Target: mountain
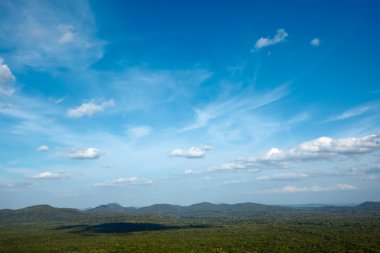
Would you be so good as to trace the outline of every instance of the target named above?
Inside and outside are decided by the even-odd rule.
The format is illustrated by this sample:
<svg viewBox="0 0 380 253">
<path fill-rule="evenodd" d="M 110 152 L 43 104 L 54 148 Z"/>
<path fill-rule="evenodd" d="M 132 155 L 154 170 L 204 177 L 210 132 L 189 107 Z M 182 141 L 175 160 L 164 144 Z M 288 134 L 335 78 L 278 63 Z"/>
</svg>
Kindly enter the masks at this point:
<svg viewBox="0 0 380 253">
<path fill-rule="evenodd" d="M 311 203 L 309 204 L 301 204 L 291 205 L 287 205 L 288 207 L 297 208 L 318 208 L 326 206 L 325 204 Z"/>
<path fill-rule="evenodd" d="M 22 209 L 12 210 L 6 209 L 0 210 L 0 223 L 5 222 L 24 222 L 45 221 L 68 221 L 81 219 L 84 215 L 82 212 L 76 209 L 66 208 L 56 208 L 49 205 L 37 205 L 28 207 Z"/>
<path fill-rule="evenodd" d="M 160 215 L 165 216 L 188 217 L 235 217 L 265 215 L 268 213 L 279 212 L 289 212 L 295 210 L 289 207 L 267 205 L 252 203 L 228 204 L 214 204 L 206 202 L 195 204 L 188 206 L 184 206 L 165 204 L 157 204 L 145 207 L 137 208 L 125 207 L 115 204 L 102 205 L 84 212 L 89 213 L 124 213 L 132 215 Z"/>
<path fill-rule="evenodd" d="M 355 206 L 354 208 L 357 209 L 366 210 L 370 210 L 374 211 L 376 210 L 380 210 L 380 202 L 373 202 L 367 201 Z"/>
<path fill-rule="evenodd" d="M 137 208 L 131 207 L 124 207 L 120 205 L 117 203 L 112 203 L 105 205 L 101 205 L 94 208 L 89 208 L 84 210 L 84 212 L 89 213 L 128 213 L 132 211 Z"/>
<path fill-rule="evenodd" d="M 111 220 L 116 217 L 126 218 L 130 215 L 136 216 L 140 215 L 149 216 L 153 215 L 180 217 L 185 218 L 222 218 L 226 217 L 231 218 L 259 218 L 272 216 L 281 217 L 286 217 L 291 214 L 298 214 L 317 213 L 321 214 L 340 213 L 360 213 L 364 212 L 372 214 L 380 215 L 380 202 L 365 202 L 355 206 L 340 206 L 306 205 L 308 208 L 299 208 L 286 206 L 266 205 L 254 203 L 224 204 L 215 204 L 204 202 L 188 206 L 184 206 L 165 204 L 157 204 L 145 207 L 138 208 L 132 207 L 124 207 L 116 203 L 112 203 L 81 211 L 76 209 L 66 208 L 57 208 L 47 205 L 37 205 L 15 210 L 5 209 L 0 210 L 0 224 L 14 222 L 49 222 L 58 221 L 62 222 L 67 221 L 92 221 L 104 219 Z"/>
</svg>

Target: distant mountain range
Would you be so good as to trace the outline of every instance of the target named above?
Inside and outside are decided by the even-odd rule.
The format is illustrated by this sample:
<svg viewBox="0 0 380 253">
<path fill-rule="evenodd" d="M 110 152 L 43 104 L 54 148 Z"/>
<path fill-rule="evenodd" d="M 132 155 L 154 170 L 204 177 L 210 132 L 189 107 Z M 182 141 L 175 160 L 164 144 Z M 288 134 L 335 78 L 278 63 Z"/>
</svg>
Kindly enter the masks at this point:
<svg viewBox="0 0 380 253">
<path fill-rule="evenodd" d="M 281 211 L 289 211 L 293 210 L 292 208 L 283 206 L 267 205 L 252 203 L 228 204 L 214 204 L 206 202 L 195 204 L 188 206 L 184 206 L 165 204 L 157 204 L 150 206 L 138 208 L 130 207 L 123 207 L 116 203 L 113 203 L 96 207 L 85 211 L 87 213 L 97 213 L 101 212 L 116 213 L 126 213 L 132 215 L 156 215 L 171 216 L 188 217 L 197 216 L 206 217 L 211 216 L 215 217 L 228 216 L 233 216 L 237 215 L 242 216 L 246 216 L 252 214 Z"/>
<path fill-rule="evenodd" d="M 246 217 L 264 217 L 273 215 L 282 216 L 292 214 L 314 212 L 350 212 L 354 213 L 359 212 L 375 212 L 380 215 L 380 202 L 365 202 L 355 206 L 331 206 L 314 204 L 294 206 L 287 206 L 267 205 L 252 203 L 226 204 L 215 204 L 204 202 L 188 206 L 184 206 L 165 204 L 157 204 L 145 207 L 138 208 L 132 207 L 124 207 L 116 203 L 112 203 L 96 207 L 83 210 L 67 208 L 57 208 L 47 205 L 37 205 L 15 210 L 5 209 L 0 210 L 0 222 L 22 222 L 45 221 L 77 221 L 89 218 L 93 219 L 97 217 L 107 215 L 157 216 L 168 216 L 188 218 L 227 217 L 243 218 Z"/>
</svg>

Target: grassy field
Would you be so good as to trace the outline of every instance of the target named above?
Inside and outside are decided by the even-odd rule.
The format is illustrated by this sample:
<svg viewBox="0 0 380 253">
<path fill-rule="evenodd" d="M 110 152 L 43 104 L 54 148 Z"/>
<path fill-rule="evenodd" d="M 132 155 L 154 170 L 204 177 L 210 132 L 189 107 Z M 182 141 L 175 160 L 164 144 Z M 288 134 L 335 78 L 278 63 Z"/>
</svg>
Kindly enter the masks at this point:
<svg viewBox="0 0 380 253">
<path fill-rule="evenodd" d="M 39 222 L 9 223 L 0 225 L 0 252 L 116 252 L 259 252 L 380 252 L 380 217 L 376 215 L 364 214 L 329 214 L 307 213 L 302 215 L 298 214 L 284 217 L 270 216 L 263 219 L 245 218 L 209 218 L 205 219 L 195 218 L 184 219 L 164 217 L 130 217 L 125 215 L 111 216 L 98 215 L 95 219 L 71 222 Z"/>
</svg>

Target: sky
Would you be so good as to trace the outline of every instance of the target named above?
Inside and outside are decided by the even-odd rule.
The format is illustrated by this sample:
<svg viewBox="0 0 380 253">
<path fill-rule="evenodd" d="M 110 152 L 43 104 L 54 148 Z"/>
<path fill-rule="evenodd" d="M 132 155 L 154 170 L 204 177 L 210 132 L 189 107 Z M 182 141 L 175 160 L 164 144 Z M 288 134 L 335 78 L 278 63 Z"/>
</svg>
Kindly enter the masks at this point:
<svg viewBox="0 0 380 253">
<path fill-rule="evenodd" d="M 84 208 L 115 202 L 125 206 L 145 206 L 158 203 L 188 205 L 199 202 L 226 203 L 250 202 L 281 205 L 314 203 L 333 204 L 353 204 L 365 201 L 380 201 L 380 35 L 378 31 L 380 2 L 374 1 L 242 1 L 81 1 L 0 0 L 0 208 L 18 208 L 39 204 L 49 204 L 54 206 Z"/>
</svg>

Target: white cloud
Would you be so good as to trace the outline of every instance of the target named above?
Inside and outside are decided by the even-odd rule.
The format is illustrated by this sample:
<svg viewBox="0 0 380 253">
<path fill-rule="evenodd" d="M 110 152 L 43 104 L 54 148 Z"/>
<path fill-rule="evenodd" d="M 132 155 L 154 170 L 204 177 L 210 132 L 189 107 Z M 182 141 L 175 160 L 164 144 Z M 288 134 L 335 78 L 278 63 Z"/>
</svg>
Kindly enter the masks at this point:
<svg viewBox="0 0 380 253">
<path fill-rule="evenodd" d="M 328 137 L 322 137 L 300 144 L 298 147 L 283 151 L 277 148 L 272 148 L 265 154 L 263 158 L 256 159 L 258 158 L 245 159 L 245 160 L 255 162 L 272 161 L 276 162 L 297 161 L 323 160 L 341 157 L 349 158 L 353 155 L 358 154 L 366 154 L 380 150 L 380 135 L 376 134 L 360 137 L 355 137 L 336 139 Z"/>
<path fill-rule="evenodd" d="M 159 70 L 148 69 L 140 67 L 135 67 L 131 68 L 127 68 L 121 75 L 107 74 L 112 81 L 108 81 L 110 84 L 109 88 L 115 93 L 118 98 L 118 106 L 122 107 L 124 111 L 128 112 L 137 110 L 152 111 L 152 109 L 160 109 L 163 105 L 167 106 L 171 105 L 175 102 L 185 103 L 193 98 L 194 92 L 197 92 L 201 88 L 201 84 L 210 78 L 213 74 L 212 72 L 202 69 L 182 70 L 176 71 L 159 69 Z"/>
<path fill-rule="evenodd" d="M 67 157 L 73 159 L 95 159 L 99 158 L 100 154 L 100 152 L 98 149 L 94 148 L 86 148 L 88 149 L 80 150 L 76 150 L 68 154 Z"/>
<path fill-rule="evenodd" d="M 36 151 L 37 150 L 38 151 L 45 152 L 49 151 L 49 147 L 45 145 L 37 147 Z"/>
<path fill-rule="evenodd" d="M 225 181 L 221 184 L 224 185 L 230 185 L 245 184 L 250 182 L 247 180 L 228 180 L 226 181 Z"/>
<path fill-rule="evenodd" d="M 85 68 L 100 59 L 103 55 L 103 48 L 105 43 L 96 37 L 97 30 L 94 16 L 88 2 L 80 0 L 71 2 L 49 1 L 22 1 L 0 1 L 0 8 L 2 11 L 2 21 L 0 24 L 0 47 L 6 50 L 8 59 L 16 68 L 25 66 L 42 70 L 52 70 L 62 67 L 77 70 L 81 68 Z"/>
<path fill-rule="evenodd" d="M 298 180 L 297 179 L 305 178 L 309 177 L 309 175 L 305 173 L 280 173 L 272 176 L 266 176 L 258 177 L 257 180 L 262 181 L 270 180 L 277 181 Z"/>
<path fill-rule="evenodd" d="M 96 187 L 101 187 L 114 186 L 133 185 L 146 185 L 151 184 L 154 182 L 151 180 L 144 179 L 142 178 L 134 177 L 131 177 L 127 178 L 120 178 L 115 180 L 103 182 L 104 183 L 97 183 L 93 185 Z"/>
<path fill-rule="evenodd" d="M 55 104 L 62 104 L 60 103 L 64 102 L 65 98 L 64 97 L 60 97 L 62 98 L 59 98 L 55 100 L 54 101 Z"/>
<path fill-rule="evenodd" d="M 309 187 L 286 186 L 282 188 L 276 188 L 265 191 L 268 193 L 287 193 L 306 192 L 324 192 L 340 190 L 356 190 L 359 188 L 355 186 L 348 184 L 338 184 L 334 186 L 323 187 L 316 185 Z"/>
<path fill-rule="evenodd" d="M 4 183 L 0 183 L 0 189 L 10 189 L 27 188 L 31 188 L 35 186 L 35 184 L 31 182 L 23 181 L 17 181 L 19 182 Z"/>
<path fill-rule="evenodd" d="M 337 184 L 334 188 L 334 189 L 339 190 L 355 190 L 359 188 L 353 185 L 347 184 Z"/>
<path fill-rule="evenodd" d="M 99 112 L 104 111 L 106 108 L 115 106 L 115 102 L 111 99 L 111 100 L 100 102 L 102 103 L 97 104 L 92 102 L 84 103 L 82 105 L 75 108 L 69 109 L 66 114 L 69 118 L 79 118 L 84 116 L 88 116 L 90 117 L 96 113 Z"/>
<path fill-rule="evenodd" d="M 184 171 L 184 174 L 187 175 L 193 175 L 197 173 L 195 171 L 191 169 L 188 169 Z"/>
<path fill-rule="evenodd" d="M 207 145 L 203 144 L 198 147 L 201 149 L 207 151 L 212 150 L 214 147 L 210 145 Z"/>
<path fill-rule="evenodd" d="M 284 42 L 287 37 L 288 37 L 288 33 L 283 29 L 278 29 L 275 34 L 274 37 L 262 37 L 257 40 L 254 47 L 256 51 L 261 49 L 262 48 L 270 46 L 277 44 L 281 42 Z"/>
<path fill-rule="evenodd" d="M 325 161 L 337 159 L 353 159 L 360 155 L 364 155 L 375 152 L 380 150 L 380 134 L 374 134 L 362 137 L 354 137 L 335 139 L 328 137 L 322 137 L 302 143 L 297 147 L 284 151 L 277 148 L 272 148 L 265 153 L 262 157 L 244 157 L 238 158 L 234 161 L 229 162 L 216 167 L 212 167 L 207 171 L 212 172 L 220 172 L 247 171 L 256 172 L 261 170 L 270 168 L 275 169 L 288 168 L 292 167 L 295 163 L 317 161 Z M 286 177 L 285 175 L 277 177 Z"/>
<path fill-rule="evenodd" d="M 281 156 L 285 155 L 284 158 L 287 157 L 293 159 L 312 159 L 316 157 L 320 158 L 339 155 L 344 156 L 356 154 L 368 153 L 380 150 L 380 135 L 376 134 L 360 137 L 355 137 L 335 139 L 327 137 L 322 137 L 303 143 L 296 148 L 290 150 L 284 153 L 280 153 L 278 157 L 273 156 L 268 159 L 277 159 L 277 157 L 281 159 Z"/>
<path fill-rule="evenodd" d="M 192 147 L 188 149 L 175 149 L 173 150 L 168 154 L 172 157 L 176 157 L 195 158 L 200 158 L 204 157 L 204 156 L 208 150 L 212 149 L 212 147 L 208 145 L 203 145 L 196 147 Z"/>
<path fill-rule="evenodd" d="M 11 96 L 14 92 L 13 83 L 15 80 L 15 78 L 8 66 L 4 63 L 4 59 L 0 57 L 0 96 L 3 95 Z"/>
<path fill-rule="evenodd" d="M 142 126 L 130 127 L 127 130 L 127 134 L 130 139 L 135 140 L 140 139 L 150 134 L 151 133 L 151 129 L 149 126 L 141 125 Z"/>
<path fill-rule="evenodd" d="M 257 168 L 253 168 L 251 164 L 244 161 L 235 161 L 231 162 L 225 163 L 217 167 L 212 167 L 207 171 L 212 172 L 224 172 L 243 171 L 256 172 L 261 171 Z"/>
<path fill-rule="evenodd" d="M 320 45 L 320 39 L 318 38 L 313 38 L 310 42 L 311 45 L 317 47 Z"/>
<path fill-rule="evenodd" d="M 220 100 L 209 104 L 202 108 L 194 108 L 195 116 L 196 116 L 194 122 L 180 129 L 180 132 L 183 132 L 200 128 L 202 128 L 208 125 L 210 121 L 215 120 L 219 118 L 226 117 L 230 117 L 237 114 L 239 112 L 246 112 L 254 110 L 270 104 L 275 102 L 288 95 L 287 84 L 283 84 L 272 90 L 266 93 L 252 95 L 248 93 L 250 95 L 243 94 L 245 95 L 237 95 L 227 100 Z"/>
<path fill-rule="evenodd" d="M 40 173 L 31 176 L 28 178 L 33 179 L 44 179 L 48 180 L 53 179 L 62 179 L 66 177 L 67 177 L 66 173 L 62 172 L 53 172 L 48 171 Z"/>
<path fill-rule="evenodd" d="M 59 39 L 58 38 L 58 43 L 63 44 L 69 43 L 74 41 L 74 39 L 73 26 L 69 25 L 64 25 L 62 24 L 58 26 L 58 30 L 62 33 Z"/>
<path fill-rule="evenodd" d="M 332 121 L 343 120 L 355 117 L 371 112 L 375 112 L 379 111 L 380 105 L 380 103 L 377 101 L 371 101 L 373 102 L 366 103 L 349 109 L 345 111 L 338 115 L 333 116 L 329 118 L 325 121 L 323 122 L 328 122 Z"/>
</svg>

